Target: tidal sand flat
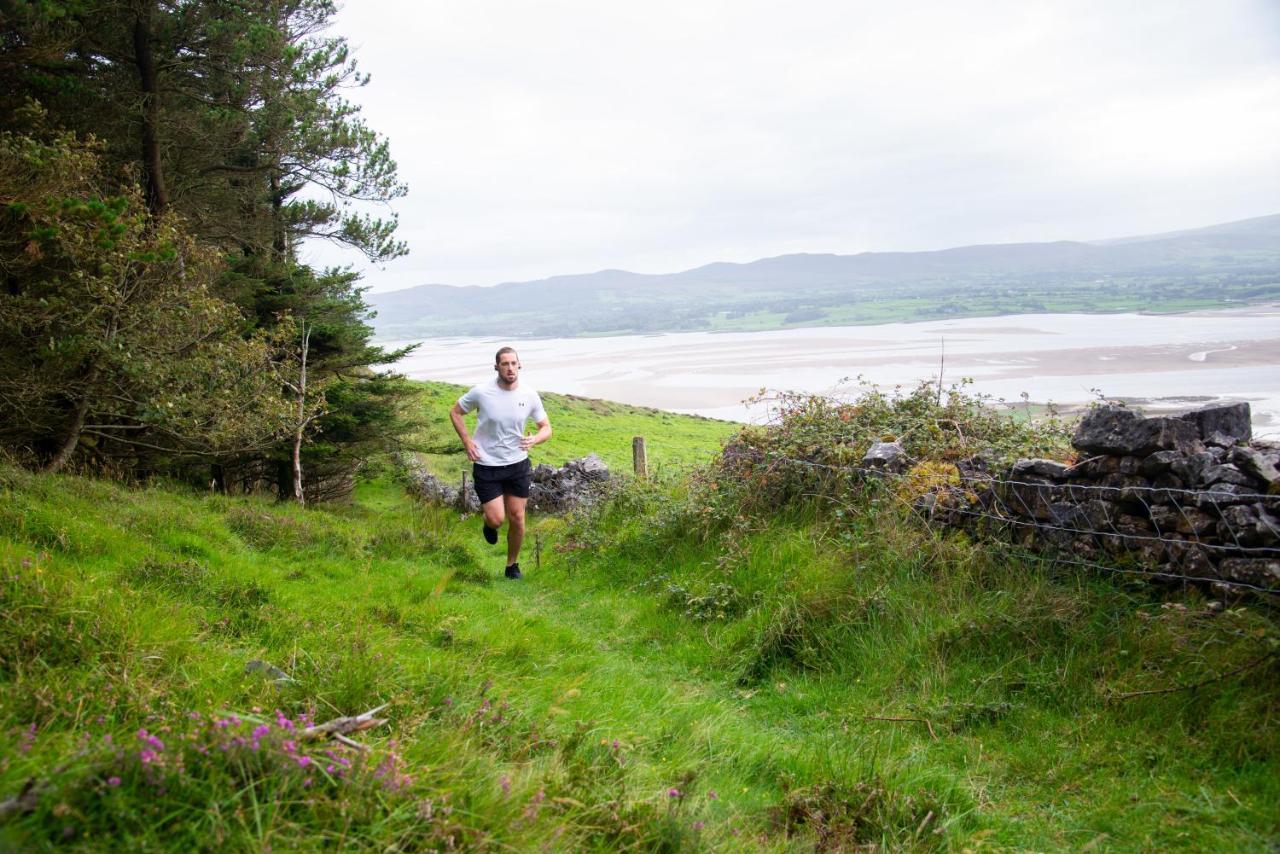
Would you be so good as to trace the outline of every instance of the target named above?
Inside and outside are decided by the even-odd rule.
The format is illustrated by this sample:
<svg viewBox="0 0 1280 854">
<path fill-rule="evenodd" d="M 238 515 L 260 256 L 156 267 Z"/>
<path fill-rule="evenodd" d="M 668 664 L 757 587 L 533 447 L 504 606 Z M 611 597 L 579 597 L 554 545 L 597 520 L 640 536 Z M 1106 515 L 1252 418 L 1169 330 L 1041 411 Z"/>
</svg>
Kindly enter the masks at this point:
<svg viewBox="0 0 1280 854">
<path fill-rule="evenodd" d="M 971 390 L 1019 405 L 1026 401 L 1076 407 L 1106 395 L 1161 409 L 1186 408 L 1217 399 L 1247 400 L 1252 404 L 1256 431 L 1265 435 L 1280 433 L 1280 305 L 1170 315 L 1124 314 L 1104 315 L 1046 314 L 745 333 L 688 333 L 600 338 L 522 340 L 514 329 L 509 338 L 428 339 L 397 367 L 411 377 L 470 383 L 489 376 L 495 347 L 511 342 L 519 348 L 525 367 L 524 379 L 536 388 L 733 420 L 758 421 L 769 418 L 768 402 L 752 405 L 745 402 L 763 389 L 851 395 L 864 383 L 886 390 L 942 376 L 944 384 L 972 379 Z"/>
</svg>

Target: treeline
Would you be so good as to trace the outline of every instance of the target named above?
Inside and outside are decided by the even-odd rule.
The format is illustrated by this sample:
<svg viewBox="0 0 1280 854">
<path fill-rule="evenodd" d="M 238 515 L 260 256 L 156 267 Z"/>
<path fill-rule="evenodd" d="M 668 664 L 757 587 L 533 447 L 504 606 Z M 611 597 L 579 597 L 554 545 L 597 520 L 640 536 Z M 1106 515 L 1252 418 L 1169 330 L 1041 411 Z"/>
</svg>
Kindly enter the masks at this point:
<svg viewBox="0 0 1280 854">
<path fill-rule="evenodd" d="M 345 269 L 315 269 L 299 261 L 299 246 L 308 239 L 332 240 L 381 263 L 405 254 L 393 214 L 370 215 L 406 192 L 385 140 L 368 127 L 343 91 L 366 84 L 344 40 L 326 32 L 336 8 L 326 0 L 191 1 L 185 0 L 44 0 L 0 4 L 0 449 L 27 465 L 53 471 L 72 465 L 137 477 L 162 474 L 239 491 L 273 489 L 283 497 L 321 499 L 343 495 L 360 465 L 398 442 L 410 427 L 403 407 L 410 391 L 403 378 L 372 370 L 401 356 L 370 344 L 369 313 L 355 274 Z"/>
</svg>

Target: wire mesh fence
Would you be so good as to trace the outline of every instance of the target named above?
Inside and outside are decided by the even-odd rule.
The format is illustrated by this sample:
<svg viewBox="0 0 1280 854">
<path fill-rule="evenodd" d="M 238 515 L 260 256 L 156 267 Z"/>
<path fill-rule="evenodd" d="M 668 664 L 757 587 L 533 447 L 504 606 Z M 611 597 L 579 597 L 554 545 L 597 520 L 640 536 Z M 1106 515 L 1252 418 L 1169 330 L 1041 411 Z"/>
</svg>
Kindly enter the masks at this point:
<svg viewBox="0 0 1280 854">
<path fill-rule="evenodd" d="M 1226 483 L 1194 488 L 1149 484 L 1132 477 L 1124 483 L 1086 483 L 1079 468 L 1043 460 L 1019 462 L 1001 472 L 965 464 L 931 465 L 923 475 L 917 469 L 851 464 L 832 464 L 767 452 L 751 464 L 776 471 L 787 466 L 863 484 L 872 484 L 901 503 L 920 524 L 936 534 L 962 529 L 1034 552 L 1057 563 L 1102 572 L 1138 576 L 1163 582 L 1205 585 L 1222 594 L 1249 592 L 1280 596 L 1280 495 Z"/>
</svg>

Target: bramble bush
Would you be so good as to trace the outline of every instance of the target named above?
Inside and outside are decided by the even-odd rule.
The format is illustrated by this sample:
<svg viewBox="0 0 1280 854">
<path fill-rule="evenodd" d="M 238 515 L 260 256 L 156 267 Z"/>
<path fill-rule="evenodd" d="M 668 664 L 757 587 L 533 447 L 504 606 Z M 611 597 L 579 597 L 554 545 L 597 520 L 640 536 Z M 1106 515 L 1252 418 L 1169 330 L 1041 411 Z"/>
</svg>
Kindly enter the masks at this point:
<svg viewBox="0 0 1280 854">
<path fill-rule="evenodd" d="M 965 383 L 941 390 L 936 383 L 923 382 L 905 393 L 887 393 L 870 387 L 850 402 L 823 396 L 788 392 L 775 397 L 776 417 L 767 425 L 746 427 L 726 447 L 718 462 L 702 474 L 698 500 L 710 509 L 701 515 L 723 527 L 742 515 L 767 515 L 810 498 L 845 498 L 863 489 L 867 481 L 860 464 L 869 447 L 876 442 L 898 441 L 915 465 L 900 486 L 916 493 L 955 476 L 955 462 L 980 455 L 995 465 L 1021 457 L 1066 457 L 1070 452 L 1068 427 L 1053 415 L 1040 422 L 1022 420 L 996 409 L 989 398 L 965 392 Z"/>
</svg>

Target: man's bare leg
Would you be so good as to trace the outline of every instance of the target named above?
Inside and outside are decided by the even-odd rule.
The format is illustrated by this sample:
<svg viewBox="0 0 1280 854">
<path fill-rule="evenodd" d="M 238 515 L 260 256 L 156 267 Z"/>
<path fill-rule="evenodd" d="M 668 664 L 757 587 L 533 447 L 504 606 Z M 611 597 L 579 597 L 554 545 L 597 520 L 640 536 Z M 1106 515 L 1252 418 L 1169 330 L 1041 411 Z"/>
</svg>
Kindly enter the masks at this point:
<svg viewBox="0 0 1280 854">
<path fill-rule="evenodd" d="M 484 524 L 495 530 L 499 529 L 503 523 L 504 519 L 504 506 L 503 495 L 492 499 L 482 504 L 482 511 L 484 519 Z"/>
<path fill-rule="evenodd" d="M 509 522 L 507 534 L 507 566 L 517 564 L 520 551 L 525 535 L 525 510 L 528 499 L 512 495 L 504 495 L 506 516 Z"/>
</svg>

